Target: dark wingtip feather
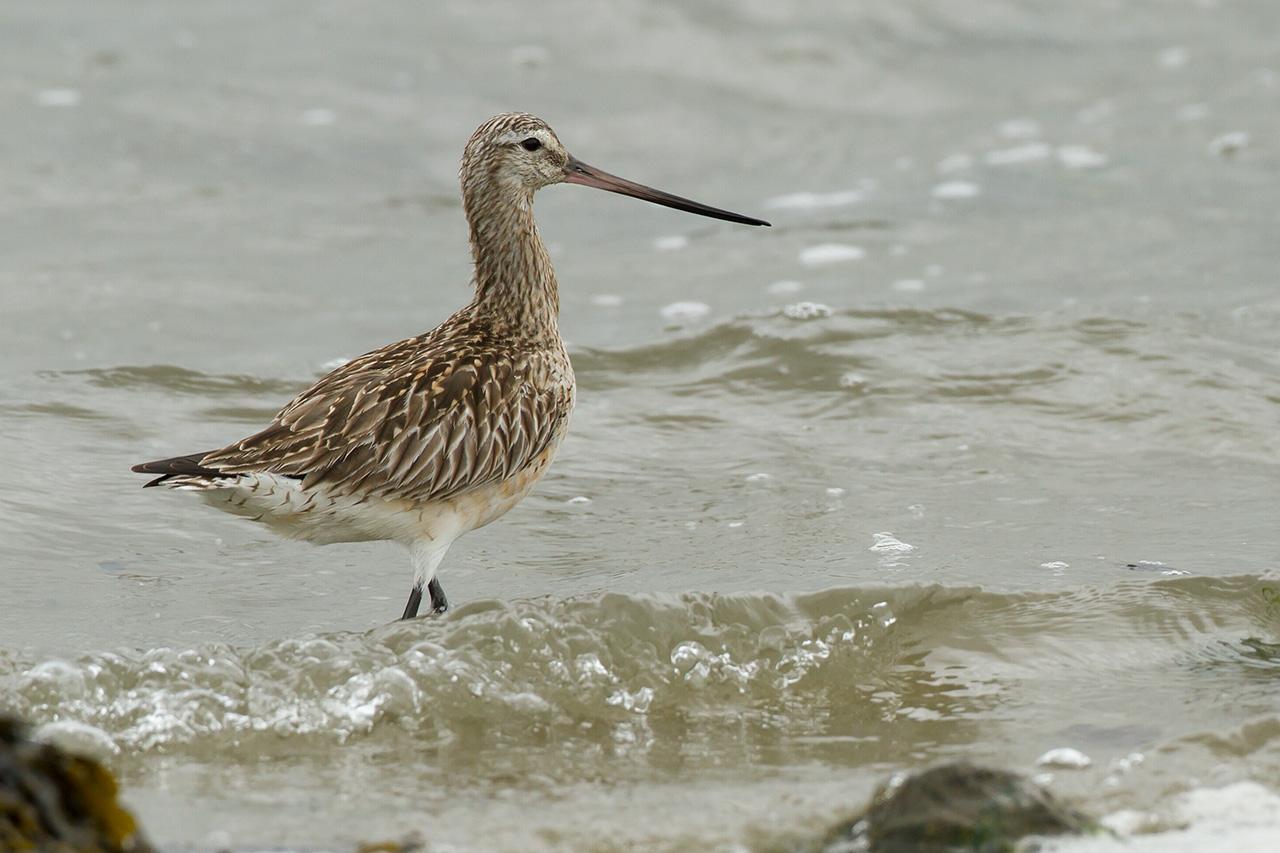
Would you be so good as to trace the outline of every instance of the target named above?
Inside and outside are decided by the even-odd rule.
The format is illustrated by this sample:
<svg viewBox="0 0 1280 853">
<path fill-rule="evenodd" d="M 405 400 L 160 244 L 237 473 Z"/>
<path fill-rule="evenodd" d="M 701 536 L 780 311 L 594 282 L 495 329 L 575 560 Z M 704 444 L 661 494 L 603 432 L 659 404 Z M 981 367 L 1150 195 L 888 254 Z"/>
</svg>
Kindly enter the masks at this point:
<svg viewBox="0 0 1280 853">
<path fill-rule="evenodd" d="M 131 471 L 136 473 L 153 474 L 161 475 L 146 483 L 143 487 L 151 487 L 159 485 L 172 477 L 183 476 L 203 476 L 208 477 L 217 476 L 220 472 L 216 469 L 203 466 L 200 461 L 209 454 L 206 452 L 171 458 L 138 464 L 131 467 Z"/>
</svg>

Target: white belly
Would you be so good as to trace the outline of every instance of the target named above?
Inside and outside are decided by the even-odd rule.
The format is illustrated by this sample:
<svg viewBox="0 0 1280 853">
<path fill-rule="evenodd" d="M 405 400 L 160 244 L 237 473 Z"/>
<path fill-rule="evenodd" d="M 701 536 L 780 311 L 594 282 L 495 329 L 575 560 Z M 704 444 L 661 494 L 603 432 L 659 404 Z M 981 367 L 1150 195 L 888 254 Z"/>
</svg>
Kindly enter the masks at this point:
<svg viewBox="0 0 1280 853">
<path fill-rule="evenodd" d="M 480 486 L 445 500 L 420 502 L 334 493 L 322 485 L 304 488 L 301 480 L 267 473 L 244 474 L 236 477 L 175 482 L 174 488 L 199 492 L 204 499 L 216 508 L 266 524 L 278 534 L 319 544 L 383 540 L 394 540 L 409 546 L 425 540 L 445 544 L 504 515 L 528 494 L 545 472 L 559 446 L 558 440 L 524 469 L 509 479 Z"/>
</svg>

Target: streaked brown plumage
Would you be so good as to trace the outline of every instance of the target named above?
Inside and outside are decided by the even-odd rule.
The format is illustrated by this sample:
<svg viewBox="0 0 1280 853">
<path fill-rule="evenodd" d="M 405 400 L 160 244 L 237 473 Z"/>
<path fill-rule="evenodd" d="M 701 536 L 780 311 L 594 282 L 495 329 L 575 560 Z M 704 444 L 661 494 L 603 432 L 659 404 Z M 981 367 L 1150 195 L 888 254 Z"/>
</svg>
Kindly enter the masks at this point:
<svg viewBox="0 0 1280 853">
<path fill-rule="evenodd" d="M 377 349 L 334 370 L 289 402 L 264 430 L 219 450 L 137 465 L 135 471 L 160 475 L 148 483 L 198 491 L 220 508 L 256 519 L 286 535 L 321 543 L 393 539 L 410 548 L 416 576 L 404 617 L 415 616 L 425 584 L 437 613 L 448 606 L 435 572 L 450 544 L 460 535 L 495 520 L 518 502 L 544 473 L 565 434 L 575 395 L 574 375 L 558 328 L 558 289 L 552 265 L 538 234 L 532 211 L 533 192 L 556 182 L 580 183 L 731 221 L 767 224 L 627 182 L 572 159 L 546 123 L 526 113 L 496 115 L 475 131 L 464 152 L 461 181 L 475 270 L 473 301 L 432 331 Z"/>
</svg>

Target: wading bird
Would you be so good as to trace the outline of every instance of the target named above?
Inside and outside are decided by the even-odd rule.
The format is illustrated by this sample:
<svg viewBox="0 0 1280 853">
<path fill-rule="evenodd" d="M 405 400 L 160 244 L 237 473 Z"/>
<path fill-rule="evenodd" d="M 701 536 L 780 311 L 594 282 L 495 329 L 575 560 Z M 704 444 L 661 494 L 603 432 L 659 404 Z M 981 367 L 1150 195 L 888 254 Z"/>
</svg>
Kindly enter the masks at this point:
<svg viewBox="0 0 1280 853">
<path fill-rule="evenodd" d="M 132 471 L 160 476 L 145 484 L 197 491 L 217 508 L 262 522 L 281 534 L 318 544 L 392 539 L 408 547 L 414 569 L 413 586 L 402 618 L 416 617 L 425 588 L 433 613 L 449 606 L 436 572 L 449 547 L 460 535 L 496 520 L 521 500 L 546 471 L 565 434 L 575 395 L 575 379 L 557 323 L 559 303 L 556 276 L 533 219 L 532 202 L 536 190 L 558 183 L 582 184 L 709 217 L 750 225 L 769 225 L 764 221 L 714 208 L 616 177 L 572 158 L 546 123 L 532 115 L 509 112 L 481 124 L 466 145 L 459 175 L 474 265 L 474 299 L 432 331 L 373 350 L 334 370 L 289 402 L 264 430 L 223 448 L 136 465 Z"/>
</svg>

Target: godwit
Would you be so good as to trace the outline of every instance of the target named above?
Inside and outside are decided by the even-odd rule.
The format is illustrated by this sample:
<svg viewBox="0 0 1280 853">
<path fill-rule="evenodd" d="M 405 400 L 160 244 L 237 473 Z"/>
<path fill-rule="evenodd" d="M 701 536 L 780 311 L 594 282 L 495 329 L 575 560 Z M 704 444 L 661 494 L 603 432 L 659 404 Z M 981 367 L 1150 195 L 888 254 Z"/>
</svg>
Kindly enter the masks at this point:
<svg viewBox="0 0 1280 853">
<path fill-rule="evenodd" d="M 546 471 L 565 434 L 575 395 L 574 375 L 558 327 L 558 289 L 551 261 L 536 229 L 531 200 L 536 190 L 561 182 L 595 187 L 705 216 L 751 225 L 770 223 L 697 203 L 613 176 L 571 157 L 548 125 L 530 114 L 508 113 L 481 124 L 466 145 L 459 174 L 474 266 L 474 299 L 432 331 L 372 351 L 331 372 L 287 404 L 264 430 L 221 449 L 135 465 L 134 472 L 161 475 L 146 483 L 197 491 L 218 508 L 263 522 L 281 534 L 318 544 L 392 539 L 408 547 L 414 569 L 413 586 L 402 618 L 416 617 L 425 586 L 433 613 L 449 606 L 436 572 L 450 545 L 461 535 L 496 520 L 522 499 Z"/>
</svg>

